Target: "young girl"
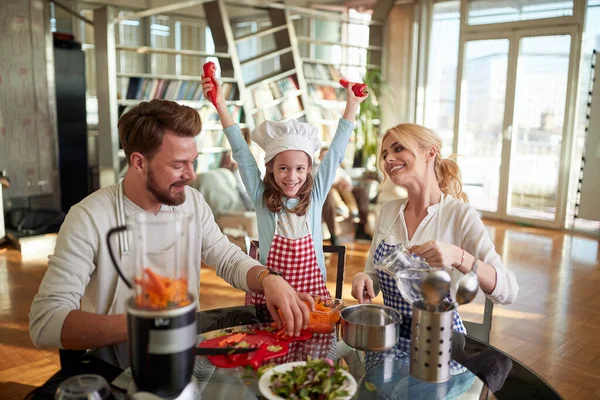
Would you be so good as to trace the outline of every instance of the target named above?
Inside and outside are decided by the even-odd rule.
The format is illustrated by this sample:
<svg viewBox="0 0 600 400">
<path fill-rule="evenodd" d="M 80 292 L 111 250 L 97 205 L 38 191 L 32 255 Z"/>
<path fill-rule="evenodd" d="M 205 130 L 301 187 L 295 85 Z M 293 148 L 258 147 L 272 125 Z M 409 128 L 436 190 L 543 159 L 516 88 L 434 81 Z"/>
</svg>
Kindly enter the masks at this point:
<svg viewBox="0 0 600 400">
<path fill-rule="evenodd" d="M 330 297 L 326 284 L 326 271 L 322 246 L 321 212 L 323 204 L 335 177 L 336 170 L 343 159 L 346 146 L 354 127 L 353 123 L 359 105 L 368 96 L 358 97 L 352 92 L 352 83 L 347 89 L 346 109 L 327 153 L 321 164 L 313 181 L 311 174 L 314 154 L 320 149 L 321 145 L 317 128 L 309 124 L 291 120 L 283 122 L 264 121 L 252 133 L 252 139 L 265 150 L 266 173 L 263 181 L 255 160 L 241 134 L 239 126 L 233 122 L 222 94 L 220 86 L 217 82 L 217 110 L 249 196 L 253 201 L 256 212 L 259 236 L 260 262 L 269 268 L 268 272 L 282 275 L 296 291 Z M 251 294 L 246 297 L 246 304 L 257 304 L 266 302 L 262 294 Z M 214 86 L 211 78 L 202 77 L 203 91 L 206 98 Z M 256 276 L 259 283 L 267 273 Z"/>
</svg>

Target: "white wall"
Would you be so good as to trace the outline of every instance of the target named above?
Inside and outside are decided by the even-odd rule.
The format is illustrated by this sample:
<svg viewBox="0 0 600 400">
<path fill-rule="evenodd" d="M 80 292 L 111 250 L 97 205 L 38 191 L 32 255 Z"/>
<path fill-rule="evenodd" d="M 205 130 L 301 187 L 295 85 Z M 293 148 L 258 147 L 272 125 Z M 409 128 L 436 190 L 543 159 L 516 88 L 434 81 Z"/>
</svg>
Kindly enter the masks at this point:
<svg viewBox="0 0 600 400">
<path fill-rule="evenodd" d="M 594 221 L 600 221 L 600 208 L 598 205 L 598 199 L 600 196 L 600 63 L 596 62 L 594 86 L 592 91 L 593 97 L 592 96 L 588 129 L 586 141 L 585 158 L 581 188 L 580 201 L 578 213 L 578 217 Z M 597 60 L 600 58 L 597 54 Z"/>
</svg>

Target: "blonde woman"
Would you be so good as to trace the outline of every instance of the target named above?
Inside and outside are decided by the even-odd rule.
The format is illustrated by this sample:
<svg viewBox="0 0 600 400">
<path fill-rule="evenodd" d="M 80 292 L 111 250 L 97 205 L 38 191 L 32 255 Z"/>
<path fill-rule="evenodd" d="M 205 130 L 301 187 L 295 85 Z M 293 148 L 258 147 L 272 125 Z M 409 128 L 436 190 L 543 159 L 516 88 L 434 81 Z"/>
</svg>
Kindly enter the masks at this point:
<svg viewBox="0 0 600 400">
<path fill-rule="evenodd" d="M 403 315 L 400 333 L 400 340 L 395 350 L 397 358 L 410 351 L 411 307 L 402 297 L 394 281 L 386 274 L 375 270 L 374 266 L 398 245 L 404 245 L 412 252 L 426 260 L 430 266 L 451 270 L 451 295 L 455 295 L 459 278 L 478 264 L 477 272 L 482 292 L 495 303 L 511 304 L 518 294 L 518 285 L 514 274 L 504 266 L 475 208 L 468 204 L 466 195 L 462 190 L 460 169 L 454 161 L 441 158 L 441 140 L 433 131 L 415 124 L 400 124 L 388 130 L 382 138 L 378 164 L 386 179 L 405 188 L 409 197 L 405 199 L 391 200 L 383 205 L 378 215 L 372 243 L 364 272 L 357 274 L 353 280 L 352 295 L 362 303 L 371 301 L 381 289 L 385 304 L 399 310 Z M 454 311 L 453 329 L 462 333 L 466 332 L 459 314 Z M 367 361 L 367 369 L 377 360 L 373 359 Z"/>
</svg>

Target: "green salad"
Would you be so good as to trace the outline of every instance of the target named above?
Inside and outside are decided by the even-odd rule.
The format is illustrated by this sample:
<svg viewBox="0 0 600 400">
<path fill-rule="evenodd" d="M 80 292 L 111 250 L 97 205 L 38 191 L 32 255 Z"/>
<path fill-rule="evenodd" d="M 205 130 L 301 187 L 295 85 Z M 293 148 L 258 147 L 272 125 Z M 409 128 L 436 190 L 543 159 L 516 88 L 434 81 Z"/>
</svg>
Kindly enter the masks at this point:
<svg viewBox="0 0 600 400">
<path fill-rule="evenodd" d="M 297 366 L 290 371 L 274 373 L 271 377 L 271 388 L 274 393 L 279 396 L 287 399 L 300 400 L 332 400 L 344 396 L 348 396 L 348 392 L 342 388 L 347 378 L 342 372 L 342 368 L 334 366 L 332 361 L 328 360 L 314 359 L 316 360 L 308 360 L 306 364 Z"/>
</svg>

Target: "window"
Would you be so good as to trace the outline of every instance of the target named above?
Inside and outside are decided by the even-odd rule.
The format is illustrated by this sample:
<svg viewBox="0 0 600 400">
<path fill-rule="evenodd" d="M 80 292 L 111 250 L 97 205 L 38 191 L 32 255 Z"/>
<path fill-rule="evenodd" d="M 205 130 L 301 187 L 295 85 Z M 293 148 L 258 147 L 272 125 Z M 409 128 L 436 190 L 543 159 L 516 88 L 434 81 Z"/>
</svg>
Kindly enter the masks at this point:
<svg viewBox="0 0 600 400">
<path fill-rule="evenodd" d="M 150 47 L 157 48 L 174 49 L 176 48 L 175 31 L 175 22 L 167 16 L 152 16 L 150 19 Z M 176 74 L 176 67 L 175 56 L 166 54 L 153 53 L 151 56 L 151 65 L 152 73 L 157 74 Z"/>
<path fill-rule="evenodd" d="M 435 131 L 442 139 L 443 143 L 442 150 L 443 156 L 447 156 L 452 153 L 454 136 L 454 131 L 456 84 L 460 23 L 460 1 L 450 1 L 433 4 L 431 35 L 427 83 L 424 116 L 425 126 Z"/>
<path fill-rule="evenodd" d="M 206 32 L 211 32 L 204 24 L 186 21 L 175 21 L 175 47 L 179 50 L 206 51 L 215 52 L 212 36 L 210 36 L 210 41 L 211 49 L 207 50 L 208 42 Z M 181 75 L 200 76 L 202 73 L 202 67 L 205 61 L 209 61 L 203 58 L 195 56 L 176 55 L 176 72 Z"/>
<path fill-rule="evenodd" d="M 467 21 L 469 25 L 489 24 L 519 21 L 569 16 L 573 16 L 573 1 L 557 0 L 469 0 L 468 7 L 468 17 Z"/>
<path fill-rule="evenodd" d="M 369 27 L 367 24 L 351 23 L 347 25 L 348 39 L 348 44 L 352 45 L 368 47 L 369 45 Z M 366 65 L 368 62 L 366 49 L 349 47 L 347 50 L 347 60 L 348 64 L 359 65 Z M 366 68 L 363 67 L 359 68 L 352 67 L 348 68 L 342 68 L 342 72 L 350 81 L 362 81 L 362 77 L 366 74 Z M 371 20 L 371 13 L 362 13 L 354 9 L 349 9 L 348 17 L 354 20 L 363 21 L 367 22 Z"/>
<path fill-rule="evenodd" d="M 54 3 L 50 3 L 50 28 L 51 32 L 69 33 L 73 33 L 73 19 L 72 15 L 61 7 L 57 7 Z"/>
<path fill-rule="evenodd" d="M 242 41 L 236 45 L 239 58 L 242 61 L 256 57 L 257 55 L 266 54 L 276 51 L 276 44 L 273 35 L 265 35 L 258 37 Z M 242 73 L 245 82 L 251 82 L 277 71 L 281 69 L 279 57 L 272 57 L 263 61 L 242 66 Z M 236 23 L 233 27 L 235 37 L 239 37 L 254 33 L 272 26 L 270 20 L 266 19 L 255 20 Z"/>
<path fill-rule="evenodd" d="M 94 43 L 94 27 L 81 20 L 80 22 L 80 37 L 82 48 L 85 53 L 86 84 L 86 97 L 96 97 L 96 81 Z M 93 11 L 88 9 L 82 9 L 79 14 L 89 20 L 93 21 Z M 95 107 L 97 111 L 97 104 Z"/>
<path fill-rule="evenodd" d="M 128 19 L 120 21 L 115 27 L 116 44 L 131 47 L 141 47 L 144 43 L 143 38 L 144 36 L 140 19 Z M 122 73 L 141 73 L 145 72 L 145 64 L 146 56 L 132 51 L 117 51 L 118 71 Z M 119 16 L 131 14 L 129 11 L 120 11 Z"/>
</svg>

